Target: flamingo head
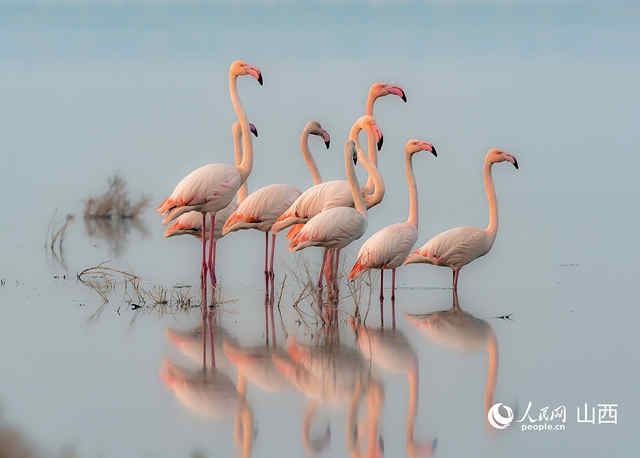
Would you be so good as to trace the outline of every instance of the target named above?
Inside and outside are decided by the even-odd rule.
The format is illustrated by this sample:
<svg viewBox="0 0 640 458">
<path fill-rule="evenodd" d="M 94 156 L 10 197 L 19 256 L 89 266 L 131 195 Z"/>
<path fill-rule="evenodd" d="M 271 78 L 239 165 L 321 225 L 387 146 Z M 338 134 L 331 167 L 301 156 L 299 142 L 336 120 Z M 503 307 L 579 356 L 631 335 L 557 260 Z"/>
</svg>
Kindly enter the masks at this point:
<svg viewBox="0 0 640 458">
<path fill-rule="evenodd" d="M 327 149 L 329 149 L 330 145 L 330 136 L 328 132 L 324 130 L 319 122 L 315 121 L 310 121 L 305 127 L 305 131 L 309 133 L 307 134 L 320 136 L 323 140 Z"/>
<path fill-rule="evenodd" d="M 201 224 L 196 224 L 188 218 L 183 218 L 182 216 L 175 220 L 172 225 L 168 227 L 164 234 L 164 237 L 167 238 L 179 235 L 189 234 L 191 235 L 198 236 L 201 231 Z"/>
<path fill-rule="evenodd" d="M 400 86 L 387 84 L 379 82 L 371 84 L 370 93 L 374 99 L 385 96 L 390 95 L 395 95 L 399 97 L 406 103 L 407 101 L 406 95 L 404 91 Z"/>
<path fill-rule="evenodd" d="M 420 141 L 415 139 L 411 139 L 406 143 L 405 150 L 406 153 L 412 155 L 420 151 L 424 151 L 431 152 L 437 158 L 437 152 L 435 148 L 431 143 L 424 141 Z"/>
<path fill-rule="evenodd" d="M 381 130 L 377 125 L 375 119 L 369 115 L 365 115 L 360 117 L 356 123 L 358 127 L 371 133 L 372 133 L 377 143 L 377 147 L 378 151 L 381 150 L 383 143 L 383 135 Z"/>
<path fill-rule="evenodd" d="M 504 152 L 497 148 L 492 148 L 488 150 L 486 157 L 486 161 L 490 163 L 495 163 L 502 162 L 506 161 L 511 163 L 517 169 L 519 169 L 518 163 L 516 159 L 512 154 Z"/>
<path fill-rule="evenodd" d="M 236 60 L 231 64 L 230 69 L 230 73 L 235 76 L 249 75 L 253 77 L 257 80 L 260 85 L 263 85 L 263 81 L 262 76 L 260 71 L 257 67 L 247 64 L 240 60 Z"/>
</svg>

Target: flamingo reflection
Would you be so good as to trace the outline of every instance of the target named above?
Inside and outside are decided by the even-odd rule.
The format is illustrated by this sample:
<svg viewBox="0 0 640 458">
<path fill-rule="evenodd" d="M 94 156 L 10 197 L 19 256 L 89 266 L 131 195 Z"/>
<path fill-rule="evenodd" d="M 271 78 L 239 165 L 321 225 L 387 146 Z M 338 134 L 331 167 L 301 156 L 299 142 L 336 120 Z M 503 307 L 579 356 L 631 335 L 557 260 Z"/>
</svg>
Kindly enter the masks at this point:
<svg viewBox="0 0 640 458">
<path fill-rule="evenodd" d="M 352 319 L 351 324 L 356 333 L 356 337 L 359 348 L 364 357 L 373 362 L 376 366 L 385 371 L 396 374 L 406 374 L 409 386 L 409 403 L 407 411 L 405 440 L 407 455 L 411 457 L 428 456 L 432 455 L 437 442 L 434 438 L 429 444 L 424 445 L 417 443 L 414 438 L 414 429 L 417 410 L 419 390 L 419 376 L 417 356 L 405 335 L 399 330 L 370 329 L 365 326 L 357 327 Z"/>
<path fill-rule="evenodd" d="M 451 308 L 426 314 L 405 314 L 407 321 L 420 330 L 423 335 L 431 342 L 459 351 L 471 351 L 486 350 L 488 357 L 488 367 L 484 398 L 485 420 L 487 416 L 487 412 L 493 403 L 493 397 L 495 390 L 498 367 L 498 347 L 496 338 L 492 328 L 486 320 L 479 319 L 464 311 L 460 307 L 457 294 L 454 289 L 453 294 L 453 304 Z"/>
</svg>

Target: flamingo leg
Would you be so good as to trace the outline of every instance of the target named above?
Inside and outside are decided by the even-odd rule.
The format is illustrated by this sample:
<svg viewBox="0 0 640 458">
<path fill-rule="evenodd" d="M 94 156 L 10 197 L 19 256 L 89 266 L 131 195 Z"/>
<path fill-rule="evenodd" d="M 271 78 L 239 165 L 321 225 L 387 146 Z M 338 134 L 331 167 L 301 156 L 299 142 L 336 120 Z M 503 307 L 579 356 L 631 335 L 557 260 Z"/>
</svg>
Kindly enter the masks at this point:
<svg viewBox="0 0 640 458">
<path fill-rule="evenodd" d="M 395 313 L 395 286 L 396 272 L 396 268 L 392 269 L 392 293 L 391 297 L 392 311 L 392 327 L 394 330 L 396 326 Z"/>
<path fill-rule="evenodd" d="M 206 240 L 204 228 L 202 231 L 202 255 L 201 278 L 201 302 L 203 318 L 206 314 L 207 300 L 207 274 L 206 251 Z M 206 227 L 206 214 L 202 212 L 202 228 Z"/>
<path fill-rule="evenodd" d="M 380 297 L 379 295 L 380 303 L 380 313 L 381 327 L 384 327 L 384 313 L 383 309 L 384 299 L 383 293 L 384 283 L 384 269 L 380 269 Z"/>
<path fill-rule="evenodd" d="M 203 313 L 202 320 L 202 345 L 203 361 L 202 359 L 203 370 L 206 371 L 206 346 L 207 326 L 207 322 L 206 318 Z"/>
<path fill-rule="evenodd" d="M 210 278 L 212 286 L 212 300 L 215 301 L 216 278 L 215 271 L 215 242 L 213 238 L 215 219 L 215 214 L 210 214 L 210 224 L 211 222 L 209 237 L 209 270 Z M 202 226 L 204 228 L 207 226 Z M 203 233 L 204 235 L 204 229 Z"/>
<path fill-rule="evenodd" d="M 268 276 L 269 278 L 268 269 L 268 244 L 269 246 L 268 232 L 265 232 L 265 260 L 264 264 L 265 284 L 265 293 L 268 297 L 269 291 L 269 287 Z"/>
<path fill-rule="evenodd" d="M 341 248 L 337 248 L 336 250 L 335 248 L 335 260 L 333 272 L 333 282 L 334 292 L 336 296 L 336 301 L 339 293 L 338 289 L 337 276 L 339 269 L 339 261 Z"/>
<path fill-rule="evenodd" d="M 275 276 L 273 268 L 274 264 L 274 259 L 275 243 L 276 233 L 272 234 L 270 259 L 269 274 L 271 285 L 270 295 L 270 300 L 271 306 L 273 306 L 274 298 L 274 282 Z"/>
<path fill-rule="evenodd" d="M 322 281 L 324 271 L 328 255 L 328 253 L 329 249 L 325 247 L 323 255 L 322 262 L 317 283 L 318 289 L 322 289 L 323 284 Z"/>
<path fill-rule="evenodd" d="M 453 270 L 453 283 L 452 287 L 455 292 L 457 292 L 457 285 L 459 273 L 459 270 Z"/>
<path fill-rule="evenodd" d="M 266 340 L 265 343 L 267 347 L 269 344 L 269 328 L 268 307 L 268 296 L 269 298 L 268 292 L 265 292 L 264 304 L 265 316 L 265 336 Z"/>
</svg>

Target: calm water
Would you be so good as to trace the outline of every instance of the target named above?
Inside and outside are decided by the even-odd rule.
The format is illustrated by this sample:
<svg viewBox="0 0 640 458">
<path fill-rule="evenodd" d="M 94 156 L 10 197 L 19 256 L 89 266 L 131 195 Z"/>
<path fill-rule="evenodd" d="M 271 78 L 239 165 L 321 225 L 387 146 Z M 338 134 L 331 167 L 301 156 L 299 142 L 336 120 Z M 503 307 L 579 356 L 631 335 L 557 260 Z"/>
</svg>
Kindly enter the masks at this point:
<svg viewBox="0 0 640 458">
<path fill-rule="evenodd" d="M 306 9 L 245 4 L 231 8 L 206 4 L 126 7 L 77 1 L 71 7 L 46 2 L 0 3 L 0 113 L 3 211 L 0 266 L 2 317 L 0 356 L 0 428 L 17 430 L 43 456 L 63 455 L 116 457 L 233 456 L 249 450 L 251 456 L 304 456 L 316 449 L 321 456 L 399 456 L 426 451 L 436 438 L 435 456 L 635 456 L 631 433 L 640 426 L 636 324 L 640 317 L 633 290 L 637 276 L 638 130 L 638 8 L 616 3 L 605 11 L 571 2 L 557 7 L 498 2 L 482 5 L 336 5 Z M 407 194 L 402 161 L 403 142 L 414 136 L 435 143 L 440 157 L 417 156 L 414 163 L 420 194 L 420 243 L 452 225 L 485 225 L 488 216 L 480 169 L 487 147 L 498 146 L 517 155 L 520 171 L 506 165 L 493 167 L 500 210 L 500 231 L 491 254 L 464 269 L 460 283 L 461 318 L 446 313 L 411 319 L 403 314 L 431 314 L 452 306 L 449 271 L 417 265 L 398 270 L 397 331 L 392 333 L 390 302 L 386 302 L 385 331 L 380 333 L 376 274 L 366 330 L 356 336 L 346 322 L 355 305 L 343 283 L 339 333 L 329 338 L 314 323 L 308 298 L 299 303 L 303 320 L 293 307 L 303 288 L 305 265 L 315 275 L 320 261 L 318 249 L 292 256 L 281 239 L 276 246 L 278 295 L 286 275 L 273 335 L 266 346 L 262 266 L 263 234 L 248 232 L 235 233 L 218 244 L 218 272 L 224 301 L 216 319 L 216 370 L 203 373 L 199 308 L 183 311 L 142 302 L 119 275 L 105 294 L 109 302 L 75 277 L 82 269 L 100 263 L 141 276 L 141 287 L 159 295 L 163 286 L 172 305 L 181 290 L 198 302 L 199 243 L 191 238 L 164 240 L 158 216 L 149 209 L 115 241 L 100 232 L 89 235 L 82 217 L 83 200 L 104 190 L 108 177 L 120 171 L 134 199 L 145 193 L 158 204 L 185 173 L 209 161 L 230 161 L 233 114 L 226 91 L 227 66 L 236 57 L 262 68 L 265 86 L 244 78 L 238 87 L 250 120 L 260 129 L 249 188 L 288 181 L 304 189 L 311 181 L 298 150 L 299 132 L 309 119 L 318 119 L 333 137 L 330 151 L 311 141 L 323 178 L 343 178 L 341 145 L 352 122 L 363 112 L 368 86 L 373 80 L 399 84 L 407 91 L 408 104 L 392 96 L 377 101 L 375 115 L 386 139 L 379 163 L 388 189 L 384 201 L 370 212 L 368 234 L 406 217 Z M 532 418 L 544 407 L 567 406 L 565 431 L 522 432 L 518 422 L 502 432 L 487 426 L 485 408 L 496 401 L 512 406 L 520 420 L 530 401 Z M 575 410 L 585 404 L 618 403 L 616 424 L 579 424 Z M 64 236 L 64 261 L 54 259 L 44 245 L 50 223 L 60 225 L 68 212 L 77 215 Z M 345 269 L 350 268 L 361 240 L 344 252 Z M 367 287 L 358 304 L 363 315 L 370 306 Z"/>
</svg>

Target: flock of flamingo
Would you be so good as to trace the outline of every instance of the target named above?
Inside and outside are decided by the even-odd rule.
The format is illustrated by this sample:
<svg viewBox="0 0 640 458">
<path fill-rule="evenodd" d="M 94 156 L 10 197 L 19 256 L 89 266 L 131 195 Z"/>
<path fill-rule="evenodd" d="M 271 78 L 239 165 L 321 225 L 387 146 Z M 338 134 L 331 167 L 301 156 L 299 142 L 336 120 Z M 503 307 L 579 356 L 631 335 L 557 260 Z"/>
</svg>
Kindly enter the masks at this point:
<svg viewBox="0 0 640 458">
<path fill-rule="evenodd" d="M 163 224 L 173 222 L 165 233 L 165 237 L 184 234 L 194 235 L 202 239 L 201 279 L 204 309 L 207 302 L 207 274 L 214 293 L 216 286 L 215 259 L 216 241 L 231 232 L 253 228 L 265 233 L 265 261 L 264 266 L 266 295 L 273 301 L 274 289 L 274 255 L 276 234 L 286 228 L 290 251 L 299 251 L 311 246 L 324 247 L 318 283 L 321 289 L 323 275 L 330 288 L 334 288 L 341 249 L 362 237 L 367 227 L 367 210 L 380 203 L 385 195 L 384 181 L 377 167 L 377 152 L 383 145 L 383 135 L 373 116 L 374 102 L 381 96 L 395 95 L 407 101 L 404 90 L 398 86 L 374 82 L 369 91 L 365 114 L 356 120 L 344 145 L 344 160 L 346 180 L 323 181 L 309 150 L 308 139 L 310 135 L 320 136 L 329 149 L 330 136 L 317 121 L 308 122 L 302 133 L 300 147 L 313 179 L 313 186 L 302 192 L 290 184 L 274 184 L 263 187 L 248 195 L 246 181 L 252 171 L 253 149 L 251 134 L 258 135 L 257 129 L 249 122 L 238 97 L 237 78 L 248 74 L 263 85 L 262 74 L 258 68 L 238 60 L 229 67 L 229 91 L 232 104 L 238 119 L 232 129 L 234 142 L 235 164 L 214 163 L 205 165 L 193 171 L 180 181 L 171 194 L 157 209 L 164 216 Z M 383 288 L 384 270 L 392 270 L 392 304 L 395 297 L 395 270 L 405 264 L 422 263 L 451 268 L 453 275 L 452 288 L 456 292 L 459 273 L 462 267 L 487 253 L 493 245 L 498 229 L 497 201 L 491 172 L 493 164 L 506 161 L 518 168 L 517 160 L 513 155 L 496 148 L 488 149 L 483 168 L 484 182 L 489 205 L 489 223 L 486 228 L 458 227 L 440 233 L 412 252 L 418 237 L 418 190 L 412 164 L 413 154 L 423 151 L 438 155 L 435 148 L 430 142 L 410 139 L 404 148 L 404 164 L 409 194 L 409 214 L 406 221 L 389 225 L 376 232 L 361 246 L 349 275 L 350 280 L 367 270 L 380 269 L 380 306 L 383 313 Z M 367 183 L 361 188 L 353 168 L 360 162 L 368 173 Z M 368 155 L 362 151 L 358 138 L 363 129 L 367 134 Z M 271 252 L 268 246 L 271 232 Z M 207 238 L 209 243 L 207 260 Z"/>
</svg>

